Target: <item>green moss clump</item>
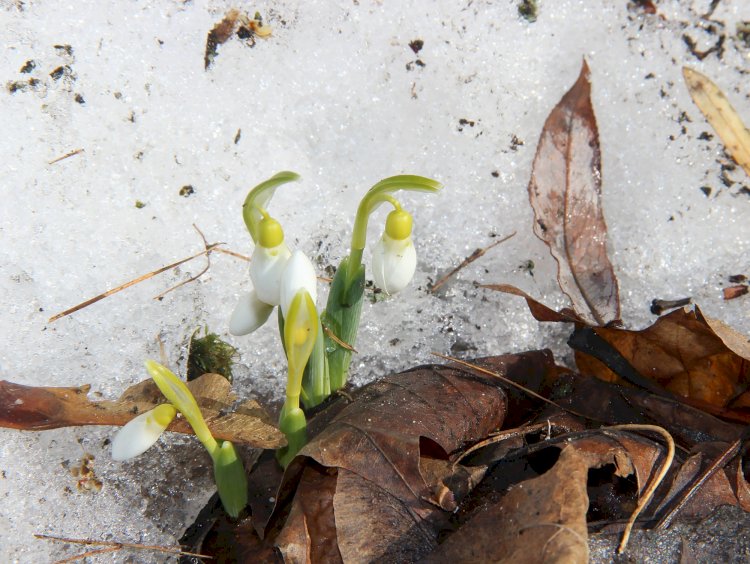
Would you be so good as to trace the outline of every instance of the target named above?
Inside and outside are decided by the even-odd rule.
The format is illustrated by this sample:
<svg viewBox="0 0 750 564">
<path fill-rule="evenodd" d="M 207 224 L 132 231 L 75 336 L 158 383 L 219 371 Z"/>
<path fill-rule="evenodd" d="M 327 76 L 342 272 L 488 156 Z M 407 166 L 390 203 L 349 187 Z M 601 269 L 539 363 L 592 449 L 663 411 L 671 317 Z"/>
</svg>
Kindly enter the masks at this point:
<svg viewBox="0 0 750 564">
<path fill-rule="evenodd" d="M 187 368 L 187 380 L 191 381 L 206 373 L 220 374 L 232 383 L 232 370 L 234 358 L 237 354 L 237 349 L 229 344 L 221 340 L 217 334 L 208 332 L 208 328 L 204 328 L 204 337 L 198 337 L 200 329 L 195 330 L 190 339 Z"/>
</svg>

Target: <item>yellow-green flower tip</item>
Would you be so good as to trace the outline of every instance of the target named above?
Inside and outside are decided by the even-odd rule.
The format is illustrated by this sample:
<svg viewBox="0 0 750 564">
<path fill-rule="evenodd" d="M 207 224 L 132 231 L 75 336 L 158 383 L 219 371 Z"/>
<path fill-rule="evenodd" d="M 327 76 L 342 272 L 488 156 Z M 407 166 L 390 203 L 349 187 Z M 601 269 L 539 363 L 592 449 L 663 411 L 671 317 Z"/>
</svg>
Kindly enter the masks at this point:
<svg viewBox="0 0 750 564">
<path fill-rule="evenodd" d="M 318 316 L 314 302 L 308 291 L 303 288 L 296 293 L 290 305 L 285 319 L 284 332 L 284 342 L 290 370 L 303 370 L 312 352 L 317 335 L 318 327 Z"/>
<path fill-rule="evenodd" d="M 187 413 L 198 409 L 198 405 L 192 394 L 185 384 L 174 373 L 164 366 L 152 360 L 147 360 L 145 363 L 146 368 L 152 378 L 164 396 L 181 412 L 187 417 Z"/>
<path fill-rule="evenodd" d="M 268 248 L 272 248 L 281 244 L 284 240 L 284 235 L 283 230 L 279 222 L 270 216 L 266 216 L 259 222 L 259 229 L 258 244 L 263 247 Z"/>
<path fill-rule="evenodd" d="M 212 455 L 217 446 L 216 442 L 206 424 L 196 400 L 187 386 L 172 371 L 155 361 L 147 360 L 145 364 L 147 370 L 161 392 L 174 407 L 183 414 L 193 429 L 196 436 Z"/>
<path fill-rule="evenodd" d="M 161 404 L 152 410 L 152 415 L 156 423 L 161 426 L 165 428 L 169 425 L 174 418 L 176 414 L 176 410 L 174 406 L 170 404 Z"/>
<path fill-rule="evenodd" d="M 410 213 L 402 209 L 395 209 L 388 214 L 386 221 L 385 231 L 388 236 L 395 240 L 403 240 L 411 236 L 413 219 Z"/>
</svg>

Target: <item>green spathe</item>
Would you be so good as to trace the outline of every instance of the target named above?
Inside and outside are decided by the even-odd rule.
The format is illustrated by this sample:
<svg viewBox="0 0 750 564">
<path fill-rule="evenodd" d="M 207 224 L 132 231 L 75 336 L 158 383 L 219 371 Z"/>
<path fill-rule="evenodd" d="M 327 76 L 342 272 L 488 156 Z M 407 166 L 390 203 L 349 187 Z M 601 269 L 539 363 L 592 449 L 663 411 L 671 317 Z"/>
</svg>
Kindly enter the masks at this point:
<svg viewBox="0 0 750 564">
<path fill-rule="evenodd" d="M 231 517 L 236 518 L 247 504 L 248 495 L 247 482 L 243 463 L 237 454 L 234 445 L 228 441 L 222 441 L 216 455 L 213 459 L 215 479 L 219 495 L 225 510 Z"/>
</svg>

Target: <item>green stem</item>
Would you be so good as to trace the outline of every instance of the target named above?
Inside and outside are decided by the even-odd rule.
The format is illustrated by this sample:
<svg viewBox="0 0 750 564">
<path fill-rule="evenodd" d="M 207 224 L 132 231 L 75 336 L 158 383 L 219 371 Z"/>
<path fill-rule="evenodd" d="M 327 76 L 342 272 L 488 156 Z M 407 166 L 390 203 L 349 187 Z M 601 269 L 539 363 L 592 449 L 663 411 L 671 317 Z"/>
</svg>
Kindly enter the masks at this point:
<svg viewBox="0 0 750 564">
<path fill-rule="evenodd" d="M 254 242 L 256 243 L 259 235 L 259 224 L 263 216 L 261 210 L 265 209 L 278 187 L 285 183 L 298 180 L 300 178 L 298 174 L 288 171 L 284 171 L 278 173 L 269 179 L 259 184 L 250 191 L 247 196 L 243 205 L 243 218 L 249 232 Z"/>
</svg>

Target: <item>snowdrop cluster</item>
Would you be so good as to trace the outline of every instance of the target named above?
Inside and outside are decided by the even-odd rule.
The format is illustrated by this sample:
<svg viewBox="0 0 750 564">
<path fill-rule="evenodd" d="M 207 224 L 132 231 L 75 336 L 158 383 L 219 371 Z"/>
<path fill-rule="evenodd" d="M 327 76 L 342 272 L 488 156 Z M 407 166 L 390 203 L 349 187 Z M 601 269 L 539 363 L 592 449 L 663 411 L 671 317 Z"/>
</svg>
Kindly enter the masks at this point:
<svg viewBox="0 0 750 564">
<path fill-rule="evenodd" d="M 349 255 L 343 259 L 332 282 L 326 307 L 319 313 L 316 306 L 316 278 L 313 266 L 300 250 L 291 252 L 284 240 L 283 230 L 279 222 L 270 216 L 266 208 L 275 190 L 282 184 L 300 179 L 294 172 L 282 172 L 257 186 L 247 196 L 243 209 L 243 217 L 256 246 L 251 258 L 250 273 L 252 288 L 241 297 L 230 319 L 229 330 L 233 335 L 245 335 L 254 331 L 264 324 L 276 305 L 280 308 L 281 335 L 289 364 L 286 397 L 279 424 L 288 441 L 288 446 L 279 452 L 279 461 L 286 466 L 306 441 L 306 422 L 300 401 L 307 407 L 315 406 L 346 384 L 351 357 L 359 324 L 364 294 L 365 270 L 362 260 L 369 217 L 383 204 L 390 204 L 394 209 L 388 214 L 383 235 L 372 250 L 372 271 L 376 285 L 389 295 L 404 290 L 414 276 L 416 265 L 416 252 L 411 238 L 413 218 L 392 195 L 398 190 L 436 192 L 440 187 L 437 182 L 418 176 L 395 176 L 379 182 L 364 196 L 357 211 Z"/>
<path fill-rule="evenodd" d="M 382 180 L 367 192 L 357 210 L 349 255 L 342 260 L 332 281 L 326 306 L 321 312 L 317 308 L 317 278 L 312 262 L 299 250 L 291 251 L 285 241 L 282 225 L 268 213 L 267 208 L 276 189 L 283 184 L 300 179 L 294 172 L 281 172 L 252 189 L 243 204 L 243 219 L 255 244 L 250 263 L 251 289 L 242 295 L 229 320 L 229 332 L 235 335 L 246 335 L 260 328 L 278 306 L 280 332 L 288 363 L 288 372 L 285 399 L 278 426 L 287 438 L 287 446 L 277 452 L 278 461 L 285 467 L 306 443 L 306 419 L 301 403 L 307 408 L 317 405 L 346 384 L 351 357 L 359 325 L 365 288 L 365 268 L 362 260 L 369 217 L 384 203 L 394 207 L 387 217 L 383 234 L 372 250 L 372 271 L 376 285 L 389 295 L 404 289 L 413 278 L 416 266 L 416 252 L 411 238 L 413 218 L 392 195 L 399 190 L 433 193 L 440 189 L 438 182 L 418 176 L 395 176 Z M 143 454 L 168 427 L 178 412 L 182 413 L 213 459 L 215 478 L 220 496 L 227 513 L 236 517 L 247 503 L 247 484 L 243 466 L 231 443 L 214 439 L 189 388 L 167 368 L 152 361 L 147 361 L 147 370 L 168 401 L 136 417 L 121 429 L 113 441 L 112 456 L 119 461 Z"/>
</svg>

